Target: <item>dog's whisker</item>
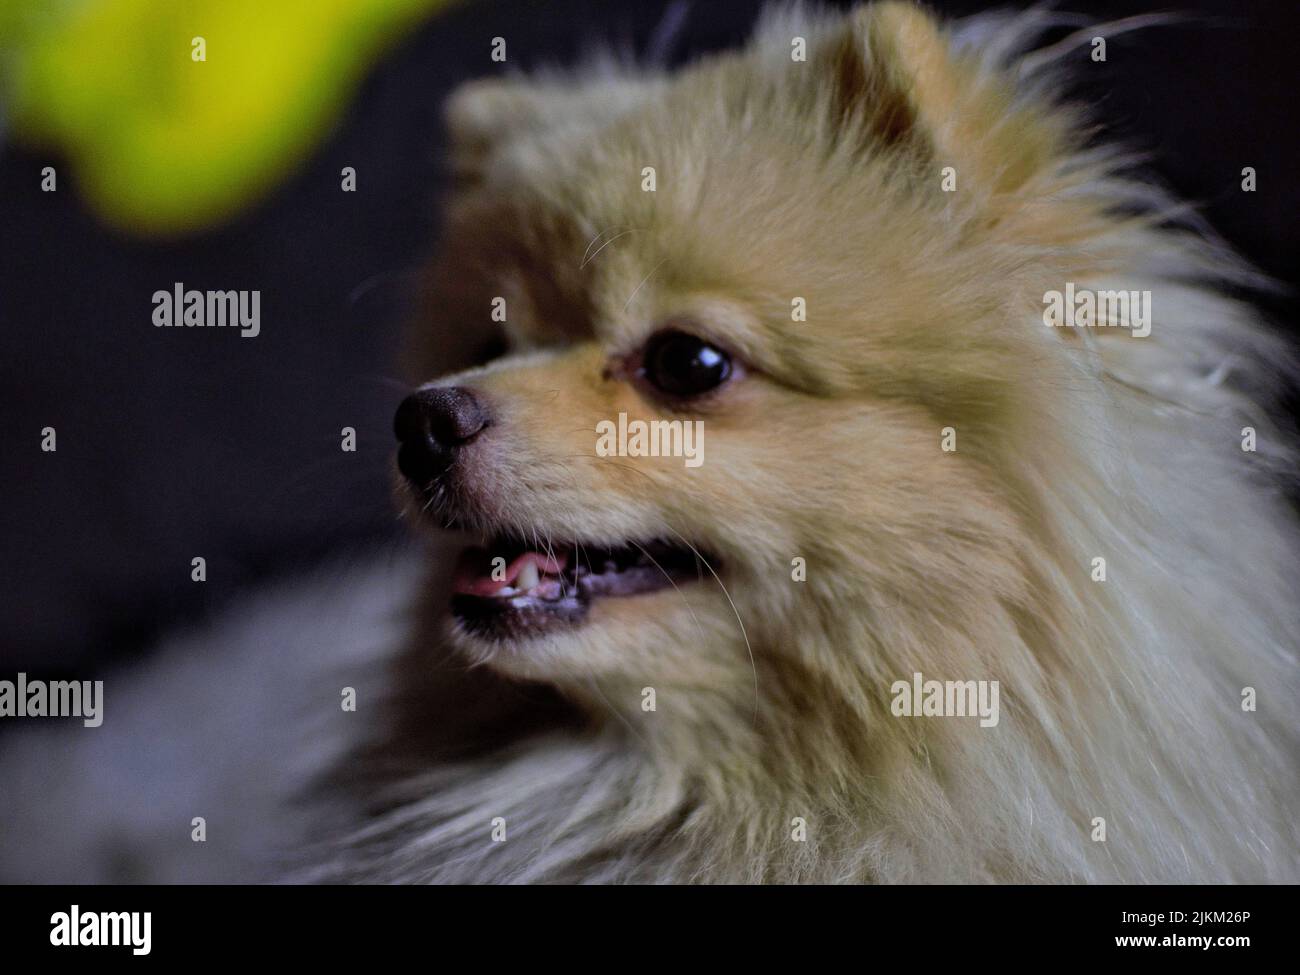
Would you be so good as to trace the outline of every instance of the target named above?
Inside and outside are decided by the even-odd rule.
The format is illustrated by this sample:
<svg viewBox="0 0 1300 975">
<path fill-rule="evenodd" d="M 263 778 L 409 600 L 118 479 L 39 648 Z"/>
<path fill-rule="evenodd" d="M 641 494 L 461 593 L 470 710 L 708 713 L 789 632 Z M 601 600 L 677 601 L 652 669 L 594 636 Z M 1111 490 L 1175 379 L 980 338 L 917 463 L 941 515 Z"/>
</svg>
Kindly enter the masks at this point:
<svg viewBox="0 0 1300 975">
<path fill-rule="evenodd" d="M 639 291 L 662 266 L 667 263 L 668 258 L 664 258 L 657 264 L 650 271 L 641 281 L 632 292 L 624 306 L 624 312 L 628 309 Z"/>
<path fill-rule="evenodd" d="M 379 285 L 405 279 L 414 279 L 423 272 L 421 267 L 411 267 L 402 269 L 391 269 L 375 273 L 362 281 L 351 290 L 347 299 L 349 305 L 355 304 L 359 299 Z"/>
<path fill-rule="evenodd" d="M 665 525 L 685 546 L 689 548 L 711 573 L 726 597 L 737 619 L 748 653 L 754 680 L 754 708 L 753 719 L 757 722 L 759 703 L 759 692 L 756 662 L 743 620 L 733 599 L 716 571 L 693 544 L 669 525 Z"/>
<path fill-rule="evenodd" d="M 618 233 L 603 242 L 594 252 L 590 252 L 590 248 L 607 231 L 598 234 L 588 246 L 588 253 L 584 253 L 584 257 L 579 266 L 579 270 L 583 269 L 593 259 L 607 246 L 617 240 L 632 233 L 639 232 L 640 228 L 630 228 Z"/>
<path fill-rule="evenodd" d="M 694 609 L 685 595 L 667 570 L 663 568 L 657 560 L 641 545 L 635 541 L 631 541 L 633 545 L 661 572 L 686 605 L 693 619 L 702 643 L 706 640 L 703 628 Z"/>
</svg>

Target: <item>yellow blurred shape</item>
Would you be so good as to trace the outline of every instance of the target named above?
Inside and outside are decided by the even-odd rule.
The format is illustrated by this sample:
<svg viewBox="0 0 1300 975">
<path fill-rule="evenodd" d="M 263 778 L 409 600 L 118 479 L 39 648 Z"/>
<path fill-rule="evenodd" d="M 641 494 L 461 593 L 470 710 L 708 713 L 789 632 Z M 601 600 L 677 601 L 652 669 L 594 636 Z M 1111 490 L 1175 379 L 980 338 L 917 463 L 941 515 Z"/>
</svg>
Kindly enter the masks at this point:
<svg viewBox="0 0 1300 975">
<path fill-rule="evenodd" d="M 107 220 L 137 232 L 174 235 L 225 220 L 267 193 L 328 129 L 368 67 L 390 41 L 448 0 L 0 0 L 0 66 L 15 135 L 27 142 L 59 148 L 71 159 L 78 183 L 90 203 Z M 196 38 L 202 38 L 205 60 L 196 60 Z"/>
</svg>

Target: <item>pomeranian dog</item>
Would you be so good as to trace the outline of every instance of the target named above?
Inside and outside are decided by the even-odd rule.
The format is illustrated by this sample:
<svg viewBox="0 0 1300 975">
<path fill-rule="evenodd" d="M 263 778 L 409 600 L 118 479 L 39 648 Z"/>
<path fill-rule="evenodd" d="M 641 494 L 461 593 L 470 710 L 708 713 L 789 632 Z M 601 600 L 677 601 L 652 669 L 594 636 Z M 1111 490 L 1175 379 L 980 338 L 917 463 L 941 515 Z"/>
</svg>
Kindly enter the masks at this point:
<svg viewBox="0 0 1300 975">
<path fill-rule="evenodd" d="M 488 365 L 429 382 L 438 349 L 416 364 L 421 383 L 395 417 L 401 487 L 412 520 L 469 536 L 454 573 L 435 572 L 424 623 L 398 675 L 393 727 L 366 760 L 339 767 L 362 801 L 362 821 L 319 849 L 317 879 L 452 882 L 1295 882 L 1297 871 L 1296 529 L 1280 484 L 1293 458 L 1267 414 L 1293 359 L 1247 305 L 1224 292 L 1259 280 L 1162 193 L 1129 175 L 1124 154 L 1087 145 L 1085 120 L 1052 98 L 1051 69 L 1064 47 L 1026 51 L 1047 14 L 979 18 L 946 30 L 921 8 L 891 1 L 838 15 L 795 8 L 768 14 L 748 48 L 668 75 L 620 70 L 469 83 L 448 105 L 458 183 L 436 276 L 438 317 L 469 330 L 503 321 L 511 352 Z"/>
<path fill-rule="evenodd" d="M 1094 123 L 1059 100 L 1056 66 L 1104 27 L 1033 50 L 1052 14 L 990 15 L 944 27 L 915 5 L 881 2 L 841 15 L 788 6 L 766 15 L 749 47 L 670 74 L 615 67 L 469 83 L 448 105 L 456 178 L 428 321 L 410 358 L 415 389 L 396 412 L 397 484 L 404 511 L 431 545 L 425 581 L 372 568 L 279 595 L 269 590 L 137 674 L 107 684 L 107 721 L 97 730 L 24 726 L 0 741 L 0 774 L 9 798 L 0 861 L 7 880 L 302 880 L 371 882 L 1206 883 L 1299 881 L 1296 515 L 1285 497 L 1295 454 L 1269 412 L 1297 373 L 1293 355 L 1239 296 L 1265 283 L 1180 205 L 1132 174 L 1132 158 L 1088 141 Z M 453 352 L 503 330 L 511 348 L 494 362 L 437 380 Z M 413 633 L 397 616 L 415 604 Z"/>
</svg>

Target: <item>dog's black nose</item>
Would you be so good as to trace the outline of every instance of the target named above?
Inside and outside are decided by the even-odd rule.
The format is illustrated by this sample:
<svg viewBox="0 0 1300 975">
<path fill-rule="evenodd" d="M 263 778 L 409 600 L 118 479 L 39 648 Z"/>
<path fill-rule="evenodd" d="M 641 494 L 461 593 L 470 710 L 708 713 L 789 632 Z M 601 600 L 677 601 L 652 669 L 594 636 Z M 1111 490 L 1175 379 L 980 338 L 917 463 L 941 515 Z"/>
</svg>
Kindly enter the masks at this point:
<svg viewBox="0 0 1300 975">
<path fill-rule="evenodd" d="M 418 487 L 422 488 L 449 468 L 456 449 L 472 440 L 488 424 L 488 415 L 482 403 L 469 388 L 461 387 L 433 387 L 420 390 L 406 397 L 399 406 L 394 417 L 394 430 L 400 445 L 397 457 L 398 466 L 402 473 Z"/>
</svg>

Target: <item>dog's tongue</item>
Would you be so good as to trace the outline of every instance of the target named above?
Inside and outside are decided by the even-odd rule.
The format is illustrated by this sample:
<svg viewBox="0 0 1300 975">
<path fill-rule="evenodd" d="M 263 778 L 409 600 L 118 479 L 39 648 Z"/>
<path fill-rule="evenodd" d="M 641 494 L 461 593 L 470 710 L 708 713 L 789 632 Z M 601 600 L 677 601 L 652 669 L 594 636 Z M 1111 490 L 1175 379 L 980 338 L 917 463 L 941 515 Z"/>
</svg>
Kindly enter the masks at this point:
<svg viewBox="0 0 1300 975">
<path fill-rule="evenodd" d="M 481 548 L 470 548 L 463 552 L 454 575 L 452 588 L 454 593 L 478 596 L 494 596 L 506 587 L 515 586 L 521 575 L 537 577 L 528 585 L 520 585 L 523 590 L 531 589 L 543 575 L 559 575 L 567 565 L 568 555 L 563 551 L 546 554 L 533 551 L 526 551 L 509 560 L 500 579 L 493 578 L 493 553 Z M 521 582 L 528 583 L 530 579 L 526 578 Z"/>
</svg>

